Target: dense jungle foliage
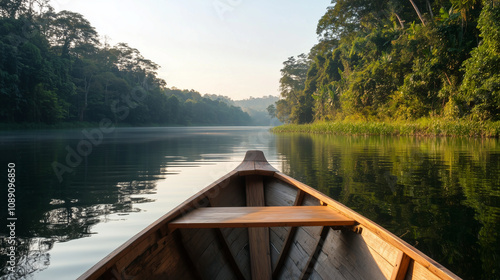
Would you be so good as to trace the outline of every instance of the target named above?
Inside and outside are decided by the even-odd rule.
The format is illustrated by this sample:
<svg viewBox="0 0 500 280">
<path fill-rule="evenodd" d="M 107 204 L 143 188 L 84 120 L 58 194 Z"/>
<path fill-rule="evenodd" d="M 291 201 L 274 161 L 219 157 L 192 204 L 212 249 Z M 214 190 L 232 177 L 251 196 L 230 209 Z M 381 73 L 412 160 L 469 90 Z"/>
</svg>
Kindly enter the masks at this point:
<svg viewBox="0 0 500 280">
<path fill-rule="evenodd" d="M 276 104 L 275 116 L 283 122 L 300 124 L 321 120 L 373 121 L 396 120 L 413 120 L 421 118 L 437 118 L 453 120 L 461 118 L 475 121 L 500 120 L 500 1 L 493 0 L 332 0 L 332 4 L 317 24 L 317 34 L 320 42 L 312 48 L 309 54 L 302 54 L 285 60 L 280 82 L 281 98 Z"/>
<path fill-rule="evenodd" d="M 118 123 L 124 123 L 136 125 L 150 124 L 169 125 L 243 125 L 251 123 L 250 116 L 239 108 L 223 102 L 203 97 L 197 92 L 193 90 L 168 89 L 165 81 L 157 76 L 159 65 L 143 57 L 139 51 L 123 42 L 111 47 L 105 38 L 101 38 L 93 26 L 80 14 L 68 11 L 55 12 L 47 0 L 0 0 L 0 123 L 52 123 L 80 121 L 98 122 L 106 118 Z"/>
</svg>

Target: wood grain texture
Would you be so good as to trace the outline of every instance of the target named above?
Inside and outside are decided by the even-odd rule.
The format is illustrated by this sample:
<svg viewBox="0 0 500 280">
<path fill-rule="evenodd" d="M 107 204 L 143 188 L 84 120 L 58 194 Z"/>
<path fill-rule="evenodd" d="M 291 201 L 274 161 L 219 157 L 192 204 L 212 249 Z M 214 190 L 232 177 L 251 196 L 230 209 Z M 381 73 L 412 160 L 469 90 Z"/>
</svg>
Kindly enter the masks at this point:
<svg viewBox="0 0 500 280">
<path fill-rule="evenodd" d="M 322 227 L 298 227 L 282 267 L 279 273 L 276 272 L 275 279 L 299 279 L 307 267 L 310 262 L 311 258 L 314 254 L 320 238 Z"/>
<path fill-rule="evenodd" d="M 129 279 L 132 277 L 136 279 L 161 279 L 167 277 L 182 279 L 201 279 L 197 271 L 192 269 L 192 263 L 190 259 L 186 254 L 181 242 L 179 242 L 178 232 L 174 232 L 159 241 L 157 246 L 152 247 L 137 258 L 120 273 L 121 277 L 115 279 Z M 109 277 L 104 278 L 111 279 Z"/>
<path fill-rule="evenodd" d="M 355 224 L 355 221 L 342 215 L 328 207 L 320 206 L 277 206 L 273 207 L 208 207 L 195 209 L 190 213 L 171 222 L 169 226 L 171 229 L 180 228 L 213 228 L 244 227 L 270 227 L 289 226 L 293 227 L 304 226 L 351 226 Z"/>
<path fill-rule="evenodd" d="M 215 232 L 222 246 L 223 252 L 233 271 L 237 279 L 241 279 L 250 280 L 250 262 L 248 248 L 244 248 L 248 246 L 248 233 L 246 229 L 242 228 L 217 228 Z M 206 194 L 210 202 L 210 206 L 220 207 L 245 206 L 246 204 L 246 197 L 245 178 L 240 176 L 235 176 L 229 178 L 217 186 Z"/>
<path fill-rule="evenodd" d="M 266 177 L 264 181 L 265 203 L 266 206 L 293 206 L 296 198 L 298 189 L 295 187 L 284 183 L 278 180 L 272 178 L 268 179 Z"/>
<path fill-rule="evenodd" d="M 266 160 L 262 152 L 249 150 L 245 159 L 236 169 L 193 196 L 133 237 L 82 275 L 79 279 L 107 279 L 111 278 L 126 279 L 130 277 L 152 279 L 165 278 L 190 279 L 202 277 L 209 279 L 231 279 L 236 278 L 227 260 L 228 250 L 221 247 L 214 229 L 176 229 L 168 224 L 180 220 L 182 216 L 192 216 L 198 208 L 209 208 L 208 205 L 224 207 L 243 206 L 247 205 L 256 207 L 289 205 L 294 193 L 305 193 L 303 205 L 311 206 L 328 205 L 323 207 L 356 222 L 356 226 L 363 230 L 360 234 L 348 230 L 342 231 L 330 228 L 322 248 L 317 255 L 312 248 L 317 242 L 316 235 L 312 227 L 300 227 L 294 235 L 286 261 L 279 279 L 295 279 L 301 276 L 301 267 L 308 266 L 306 261 L 313 253 L 315 262 L 308 279 L 401 279 L 404 275 L 404 266 L 408 266 L 405 279 L 461 279 L 450 271 L 415 248 L 370 220 L 318 191 L 274 169 Z M 277 224 L 281 230 L 273 231 L 270 236 L 267 226 L 276 225 L 268 220 L 266 224 L 252 223 L 263 227 L 239 228 L 224 228 L 220 230 L 234 259 L 247 279 L 268 279 L 271 263 L 269 255 L 270 248 L 275 250 L 273 259 L 276 263 L 279 257 L 276 252 L 284 249 L 286 236 L 291 231 L 282 224 Z M 189 232 L 180 239 L 171 237 L 171 232 Z M 245 222 L 240 215 L 236 224 L 243 226 Z M 277 244 L 270 244 L 269 239 Z M 289 213 L 281 215 L 294 216 Z M 194 265 L 198 269 L 190 269 Z"/>
<path fill-rule="evenodd" d="M 424 267 L 420 264 L 416 262 L 412 261 L 411 260 L 408 270 L 407 274 L 405 278 L 407 280 L 436 280 L 440 279 L 428 269 Z"/>
<path fill-rule="evenodd" d="M 226 257 L 223 249 L 217 237 L 216 230 L 212 229 L 181 229 L 182 239 L 182 243 L 186 249 L 187 252 L 194 265 L 191 269 L 195 268 L 204 279 L 237 279 L 237 277 L 234 273 L 233 270 Z"/>
<path fill-rule="evenodd" d="M 246 206 L 246 200 L 245 179 L 238 176 L 234 176 L 221 183 L 216 186 L 211 190 L 206 192 L 207 197 L 210 201 L 211 206 L 219 207 L 240 206 Z"/>
<path fill-rule="evenodd" d="M 288 255 L 290 247 L 295 237 L 296 232 L 298 227 L 291 227 L 288 231 L 286 236 L 282 244 L 283 244 L 282 248 L 277 259 L 276 263 L 273 267 L 273 278 L 277 278 L 280 273 L 286 258 Z M 296 206 L 302 205 L 305 194 L 302 190 L 298 189 L 296 193 L 293 205 Z M 282 187 L 284 184 L 275 184 Z"/>
<path fill-rule="evenodd" d="M 319 254 L 312 274 L 318 275 L 324 279 L 361 279 L 384 280 L 388 279 L 393 267 L 377 254 L 371 250 L 364 240 L 362 236 L 351 231 L 341 231 L 330 229 L 324 243 L 321 251 Z M 388 266 L 388 269 L 383 268 Z"/>
<path fill-rule="evenodd" d="M 361 233 L 362 237 L 369 247 L 370 247 L 383 257 L 389 263 L 394 266 L 398 259 L 398 255 L 400 251 L 390 244 L 381 238 L 370 230 L 364 228 Z"/>
<path fill-rule="evenodd" d="M 403 252 L 399 252 L 398 256 L 391 278 L 391 280 L 401 280 L 405 279 L 408 269 L 410 261 L 411 260 L 408 255 L 407 255 Z"/>
<path fill-rule="evenodd" d="M 78 279 L 83 280 L 87 280 L 100 279 L 102 275 L 111 269 L 116 266 L 117 270 L 122 270 L 152 246 L 155 246 L 157 239 L 162 237 L 158 233 L 159 230 L 168 229 L 168 223 L 178 217 L 200 206 L 202 201 L 206 200 L 206 194 L 221 184 L 224 185 L 231 178 L 238 175 L 238 171 L 234 170 L 220 178 L 202 190 L 195 194 L 175 208 L 170 211 L 140 232 L 135 235 L 96 264 L 80 276 Z"/>
<path fill-rule="evenodd" d="M 251 263 L 251 271 L 253 280 L 263 280 L 272 279 L 272 275 L 270 255 L 269 238 L 269 233 L 268 228 L 248 228 L 249 239 L 249 243 Z"/>
<path fill-rule="evenodd" d="M 269 229 L 265 227 L 256 228 L 252 227 L 248 229 L 250 256 L 252 279 L 255 280 L 263 280 L 272 279 L 271 258 L 269 236 Z M 265 209 L 268 207 L 262 207 L 265 203 L 263 179 L 262 176 L 251 175 L 246 177 L 246 195 L 247 207 L 243 207 L 238 209 L 247 209 L 243 211 L 246 211 L 253 209 Z M 247 220 L 244 216 L 248 217 L 252 215 L 252 213 L 248 214 L 243 213 L 243 215 L 238 215 L 240 219 Z M 261 219 L 265 216 L 257 214 L 254 218 Z M 225 214 L 234 209 L 229 210 L 226 208 Z M 218 224 L 222 224 L 219 221 Z"/>
<path fill-rule="evenodd" d="M 323 245 L 324 245 L 329 229 L 328 227 L 323 227 L 321 231 L 320 237 L 317 241 L 315 248 L 314 253 L 310 254 L 309 258 L 305 267 L 303 268 L 302 273 L 299 279 L 304 280 L 309 279 L 310 275 L 311 275 L 316 262 L 318 259 L 320 253 L 321 253 Z"/>
<path fill-rule="evenodd" d="M 249 245 L 248 242 L 248 230 L 245 228 L 224 228 L 220 229 L 228 245 L 231 252 L 234 257 L 237 264 L 245 279 L 250 280 L 251 278 Z"/>
<path fill-rule="evenodd" d="M 279 171 L 268 163 L 262 151 L 254 151 L 250 150 L 252 151 L 247 151 L 246 155 L 242 163 L 237 167 L 236 167 L 235 171 L 238 171 L 240 175 L 249 175 L 253 174 L 273 176 L 271 175 Z"/>
<path fill-rule="evenodd" d="M 317 198 L 306 193 L 305 193 L 303 198 L 302 201 L 301 205 L 306 206 L 322 206 L 321 201 Z"/>
<path fill-rule="evenodd" d="M 429 273 L 433 274 L 442 279 L 462 279 L 440 264 L 427 256 L 414 247 L 410 245 L 393 234 L 372 221 L 351 209 L 316 190 L 280 172 L 274 173 L 274 177 L 296 187 L 317 198 L 346 217 L 354 219 L 362 226 L 371 230 L 375 234 L 392 246 L 402 251 L 406 254 L 413 260 L 429 271 Z"/>
<path fill-rule="evenodd" d="M 215 229 L 215 233 L 221 246 L 221 249 L 224 256 L 226 260 L 230 266 L 237 280 L 244 280 L 246 279 L 241 270 L 239 267 L 238 263 L 235 258 L 227 241 L 223 233 L 220 228 L 216 228 L 218 229 Z"/>
<path fill-rule="evenodd" d="M 254 175 L 250 175 L 252 176 L 246 176 L 246 206 L 250 207 L 255 206 L 265 206 L 265 198 L 264 193 L 263 180 L 262 176 Z"/>
<path fill-rule="evenodd" d="M 280 253 L 283 251 L 283 247 L 288 234 L 291 227 L 271 227 L 270 229 L 269 227 L 270 235 L 270 240 L 271 258 L 273 270 L 274 271 L 280 257 Z"/>
</svg>

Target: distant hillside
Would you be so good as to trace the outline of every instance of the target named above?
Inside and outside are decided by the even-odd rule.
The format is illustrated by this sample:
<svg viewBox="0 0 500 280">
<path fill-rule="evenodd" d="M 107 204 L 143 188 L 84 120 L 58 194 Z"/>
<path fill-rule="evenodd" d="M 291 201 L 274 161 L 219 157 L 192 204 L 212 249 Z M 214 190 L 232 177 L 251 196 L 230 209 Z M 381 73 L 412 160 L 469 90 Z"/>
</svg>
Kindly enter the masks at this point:
<svg viewBox="0 0 500 280">
<path fill-rule="evenodd" d="M 234 101 L 230 97 L 219 95 L 210 94 L 206 94 L 204 97 L 209 99 L 221 101 L 225 102 L 230 105 L 241 107 L 243 111 L 249 114 L 253 121 L 253 125 L 272 126 L 283 124 L 274 118 L 272 119 L 269 115 L 266 108 L 270 105 L 275 104 L 275 102 L 279 100 L 279 97 L 271 95 L 257 98 L 251 96 L 249 99 L 239 100 Z"/>
<path fill-rule="evenodd" d="M 236 104 L 235 101 L 230 98 L 231 97 L 226 96 L 211 94 L 206 94 L 202 97 L 207 98 L 208 98 L 215 101 L 222 101 L 230 105 L 236 106 L 240 106 Z"/>
<path fill-rule="evenodd" d="M 267 113 L 267 107 L 272 104 L 276 104 L 274 103 L 279 100 L 279 97 L 270 95 L 265 97 L 257 98 L 251 97 L 248 99 L 235 101 L 235 104 L 240 107 L 245 108 L 252 109 L 258 111 L 266 111 Z"/>
</svg>

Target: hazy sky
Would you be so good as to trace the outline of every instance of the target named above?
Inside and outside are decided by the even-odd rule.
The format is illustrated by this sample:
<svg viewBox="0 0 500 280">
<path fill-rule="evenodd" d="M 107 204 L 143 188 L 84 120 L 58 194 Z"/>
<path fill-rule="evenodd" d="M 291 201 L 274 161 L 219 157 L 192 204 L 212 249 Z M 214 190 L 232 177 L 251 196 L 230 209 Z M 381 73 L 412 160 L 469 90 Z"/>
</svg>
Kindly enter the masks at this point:
<svg viewBox="0 0 500 280">
<path fill-rule="evenodd" d="M 57 11 L 68 10 L 82 14 L 96 29 L 100 36 L 109 36 L 111 45 L 121 42 L 128 43 L 130 47 L 137 48 L 144 57 L 160 65 L 159 76 L 166 80 L 168 87 L 196 90 L 203 94 L 207 93 L 225 95 L 235 99 L 242 99 L 267 95 L 279 95 L 279 81 L 282 64 L 288 57 L 308 52 L 313 45 L 317 43 L 316 28 L 317 23 L 330 4 L 329 0 L 158 0 L 52 0 L 52 5 Z"/>
</svg>

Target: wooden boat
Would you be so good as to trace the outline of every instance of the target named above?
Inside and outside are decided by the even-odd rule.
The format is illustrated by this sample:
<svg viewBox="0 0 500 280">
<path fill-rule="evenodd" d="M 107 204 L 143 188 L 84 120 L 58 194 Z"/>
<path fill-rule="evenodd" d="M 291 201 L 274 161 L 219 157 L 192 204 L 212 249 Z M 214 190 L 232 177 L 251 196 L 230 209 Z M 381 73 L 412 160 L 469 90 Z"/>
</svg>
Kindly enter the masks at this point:
<svg viewBox="0 0 500 280">
<path fill-rule="evenodd" d="M 244 160 L 237 168 L 198 193 L 132 238 L 82 275 L 80 279 L 306 279 L 461 279 L 444 267 L 404 241 L 368 219 L 312 188 L 278 171 L 271 166 L 260 151 L 248 151 Z"/>
</svg>

